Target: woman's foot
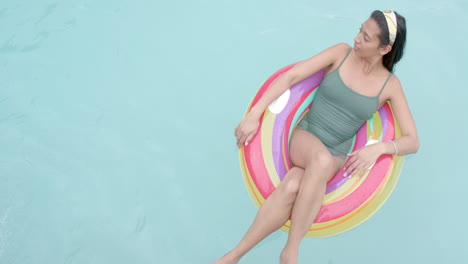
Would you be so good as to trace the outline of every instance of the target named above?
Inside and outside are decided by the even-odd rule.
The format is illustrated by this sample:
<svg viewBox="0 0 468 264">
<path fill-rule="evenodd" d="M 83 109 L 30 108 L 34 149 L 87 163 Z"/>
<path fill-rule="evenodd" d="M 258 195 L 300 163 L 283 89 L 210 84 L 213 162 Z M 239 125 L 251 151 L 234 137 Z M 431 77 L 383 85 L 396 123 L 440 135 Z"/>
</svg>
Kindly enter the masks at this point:
<svg viewBox="0 0 468 264">
<path fill-rule="evenodd" d="M 297 260 L 298 252 L 294 250 L 291 250 L 284 248 L 280 256 L 280 264 L 297 264 Z"/>
<path fill-rule="evenodd" d="M 240 259 L 240 257 L 239 256 L 235 256 L 235 255 L 232 251 L 230 252 L 229 252 L 221 258 L 212 263 L 215 264 L 237 264 Z"/>
</svg>

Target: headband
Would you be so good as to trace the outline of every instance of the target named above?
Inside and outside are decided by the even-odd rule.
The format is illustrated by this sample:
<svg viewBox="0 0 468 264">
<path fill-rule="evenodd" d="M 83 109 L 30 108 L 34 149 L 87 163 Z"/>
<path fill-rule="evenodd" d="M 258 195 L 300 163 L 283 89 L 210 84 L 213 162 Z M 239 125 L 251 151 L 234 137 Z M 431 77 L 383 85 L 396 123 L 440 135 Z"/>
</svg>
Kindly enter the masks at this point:
<svg viewBox="0 0 468 264">
<path fill-rule="evenodd" d="M 389 33 L 389 45 L 393 46 L 394 43 L 396 38 L 397 28 L 397 21 L 396 16 L 394 12 L 390 10 L 385 10 L 387 11 L 382 11 L 386 19 Z"/>
</svg>

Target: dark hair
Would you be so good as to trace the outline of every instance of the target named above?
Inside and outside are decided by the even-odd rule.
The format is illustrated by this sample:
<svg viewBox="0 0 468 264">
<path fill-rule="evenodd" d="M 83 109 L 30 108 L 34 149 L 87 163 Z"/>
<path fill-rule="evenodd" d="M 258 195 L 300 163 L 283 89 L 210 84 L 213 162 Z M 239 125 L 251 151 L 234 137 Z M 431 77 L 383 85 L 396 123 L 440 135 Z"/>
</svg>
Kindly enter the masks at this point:
<svg viewBox="0 0 468 264">
<path fill-rule="evenodd" d="M 383 56 L 383 63 L 386 68 L 391 72 L 393 72 L 394 66 L 402 57 L 404 52 L 404 48 L 406 43 L 406 22 L 404 17 L 400 15 L 396 12 L 394 12 L 396 16 L 397 20 L 397 31 L 396 38 L 391 51 Z M 384 14 L 380 10 L 376 10 L 370 15 L 377 23 L 382 32 L 379 37 L 382 45 L 389 45 L 390 42 L 389 37 L 389 32 L 387 22 Z"/>
</svg>

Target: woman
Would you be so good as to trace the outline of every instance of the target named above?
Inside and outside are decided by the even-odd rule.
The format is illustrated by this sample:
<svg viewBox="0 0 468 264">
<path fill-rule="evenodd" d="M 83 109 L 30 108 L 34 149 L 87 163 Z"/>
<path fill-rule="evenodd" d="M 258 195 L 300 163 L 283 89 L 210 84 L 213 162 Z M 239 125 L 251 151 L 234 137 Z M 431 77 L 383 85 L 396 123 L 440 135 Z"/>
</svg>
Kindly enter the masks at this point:
<svg viewBox="0 0 468 264">
<path fill-rule="evenodd" d="M 419 142 L 415 124 L 398 78 L 392 74 L 394 66 L 402 57 L 406 38 L 405 18 L 392 11 L 374 11 L 369 19 L 363 23 L 352 48 L 346 44 L 338 44 L 327 49 L 317 55 L 298 64 L 277 79 L 240 123 L 235 131 L 238 146 L 247 145 L 256 133 L 259 125 L 259 119 L 269 104 L 291 86 L 324 68 L 327 68 L 326 76 L 319 87 L 310 111 L 300 122 L 292 135 L 290 143 L 290 156 L 294 166 L 287 174 L 277 188 L 262 205 L 253 223 L 238 245 L 215 263 L 237 263 L 242 256 L 268 235 L 278 229 L 290 218 L 291 224 L 287 242 L 280 256 L 280 264 L 297 263 L 299 244 L 316 217 L 322 204 L 327 183 L 343 165 L 348 176 L 358 172 L 358 178 L 383 154 L 403 155 L 418 152 Z M 391 102 L 395 116 L 400 125 L 402 136 L 394 141 L 381 142 L 366 146 L 350 154 L 345 165 L 346 153 L 352 138 L 362 124 L 387 101 Z"/>
</svg>

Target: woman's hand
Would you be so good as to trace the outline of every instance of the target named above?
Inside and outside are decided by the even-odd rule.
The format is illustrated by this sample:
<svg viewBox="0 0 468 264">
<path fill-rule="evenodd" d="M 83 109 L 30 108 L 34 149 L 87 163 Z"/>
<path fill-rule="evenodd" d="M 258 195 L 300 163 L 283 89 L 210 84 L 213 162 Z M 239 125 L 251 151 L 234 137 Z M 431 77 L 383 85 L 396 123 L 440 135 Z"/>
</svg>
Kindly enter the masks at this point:
<svg viewBox="0 0 468 264">
<path fill-rule="evenodd" d="M 372 144 L 363 147 L 349 154 L 348 153 L 349 158 L 344 166 L 345 171 L 344 176 L 345 177 L 353 175 L 356 172 L 360 172 L 356 175 L 359 178 L 369 169 L 374 165 L 379 156 L 383 154 L 383 149 L 381 144 Z"/>
<path fill-rule="evenodd" d="M 250 142 L 257 132 L 259 124 L 259 118 L 257 118 L 254 114 L 250 113 L 248 113 L 239 124 L 236 128 L 235 131 L 235 135 L 237 139 L 237 145 L 239 149 L 242 145 L 243 145 L 247 146 Z"/>
</svg>

